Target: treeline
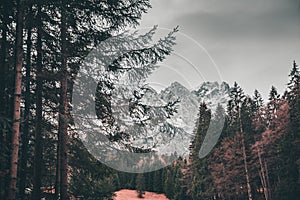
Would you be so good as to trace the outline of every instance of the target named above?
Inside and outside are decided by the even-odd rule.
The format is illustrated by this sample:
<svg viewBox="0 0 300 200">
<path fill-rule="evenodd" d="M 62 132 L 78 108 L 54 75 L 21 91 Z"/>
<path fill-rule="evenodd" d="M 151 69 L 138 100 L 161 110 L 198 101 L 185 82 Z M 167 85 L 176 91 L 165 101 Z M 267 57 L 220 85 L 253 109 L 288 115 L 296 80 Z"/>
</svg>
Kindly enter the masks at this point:
<svg viewBox="0 0 300 200">
<path fill-rule="evenodd" d="M 253 97 L 245 95 L 241 87 L 236 82 L 232 88 L 228 104 L 225 123 L 220 139 L 209 155 L 204 158 L 199 159 L 199 152 L 202 145 L 212 117 L 220 115 L 219 107 L 215 114 L 210 111 L 204 101 L 199 107 L 199 112 L 194 133 L 194 139 L 190 146 L 190 156 L 186 159 L 179 159 L 173 165 L 154 172 L 136 175 L 123 173 L 119 174 L 119 184 L 122 188 L 141 189 L 161 193 L 165 193 L 168 198 L 177 200 L 224 199 L 239 199 L 290 200 L 295 200 L 299 198 L 300 192 L 300 99 L 300 82 L 298 65 L 294 62 L 289 76 L 290 80 L 283 95 L 279 95 L 275 87 L 271 88 L 268 101 L 264 102 L 259 92 L 255 91 Z"/>
<path fill-rule="evenodd" d="M 0 199 L 34 199 L 38 200 L 47 195 L 46 199 L 68 199 L 72 196 L 80 196 L 85 199 L 99 199 L 110 198 L 114 190 L 115 172 L 106 167 L 92 157 L 84 147 L 74 129 L 74 123 L 71 115 L 73 87 L 76 76 L 84 59 L 97 45 L 106 40 L 121 35 L 114 47 L 122 47 L 127 54 L 122 56 L 106 69 L 114 72 L 130 70 L 118 65 L 124 58 L 134 63 L 131 68 L 138 67 L 152 66 L 161 61 L 171 53 L 175 38 L 173 34 L 175 31 L 156 43 L 152 44 L 152 38 L 155 33 L 155 27 L 147 33 L 140 35 L 133 33 L 124 34 L 128 28 L 133 28 L 137 26 L 142 16 L 151 6 L 148 0 L 126 0 L 122 1 L 110 0 L 90 0 L 84 1 L 70 0 L 2 0 L 0 6 L 1 37 L 0 42 L 0 143 Z M 130 48 L 136 50 L 130 55 Z M 138 50 L 147 45 L 148 49 Z M 108 49 L 113 46 L 107 45 Z"/>
</svg>

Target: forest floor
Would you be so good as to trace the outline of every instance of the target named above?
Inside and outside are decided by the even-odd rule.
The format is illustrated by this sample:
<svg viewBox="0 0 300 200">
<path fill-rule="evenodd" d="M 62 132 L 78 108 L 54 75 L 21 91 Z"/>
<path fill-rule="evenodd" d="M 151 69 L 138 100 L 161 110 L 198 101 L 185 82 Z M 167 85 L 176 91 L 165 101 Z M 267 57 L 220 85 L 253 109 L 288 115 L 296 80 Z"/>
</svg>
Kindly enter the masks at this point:
<svg viewBox="0 0 300 200">
<path fill-rule="evenodd" d="M 163 194 L 159 194 L 152 192 L 145 192 L 144 198 L 138 198 L 137 195 L 137 191 L 135 190 L 130 190 L 125 189 L 115 192 L 116 196 L 115 195 L 114 200 L 170 200 Z"/>
</svg>

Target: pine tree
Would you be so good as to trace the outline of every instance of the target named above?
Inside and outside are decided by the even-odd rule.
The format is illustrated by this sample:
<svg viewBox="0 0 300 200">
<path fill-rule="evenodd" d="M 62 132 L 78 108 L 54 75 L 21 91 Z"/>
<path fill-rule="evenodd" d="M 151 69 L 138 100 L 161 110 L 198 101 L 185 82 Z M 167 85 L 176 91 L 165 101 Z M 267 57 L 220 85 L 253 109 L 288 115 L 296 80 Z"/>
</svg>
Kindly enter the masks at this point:
<svg viewBox="0 0 300 200">
<path fill-rule="evenodd" d="M 235 82 L 233 87 L 232 87 L 229 95 L 230 99 L 228 103 L 227 109 L 228 115 L 228 120 L 230 131 L 230 132 L 234 134 L 235 133 L 238 131 L 242 132 L 240 129 L 242 128 L 241 124 L 240 113 L 243 100 L 244 102 L 245 97 L 244 93 L 241 87 Z"/>
<path fill-rule="evenodd" d="M 277 112 L 278 106 L 280 99 L 280 94 L 278 94 L 277 89 L 273 86 L 272 85 L 269 95 L 269 101 L 267 105 L 268 113 L 268 118 L 267 116 L 268 122 L 268 126 L 272 126 L 272 120 L 277 118 Z M 272 127 L 271 128 L 272 130 Z"/>
<path fill-rule="evenodd" d="M 172 102 L 168 102 L 163 105 L 153 105 L 150 103 L 145 103 L 145 97 L 151 89 L 145 84 L 146 78 L 150 76 L 157 67 L 156 64 L 162 61 L 172 52 L 172 48 L 175 43 L 175 33 L 179 30 L 176 28 L 172 31 L 164 38 L 153 44 L 149 47 L 145 47 L 145 42 L 151 42 L 156 29 L 156 27 L 145 35 L 139 36 L 135 36 L 126 42 L 131 45 L 124 45 L 124 52 L 110 63 L 105 63 L 112 57 L 110 52 L 106 60 L 101 58 L 96 62 L 99 68 L 94 71 L 100 71 L 102 77 L 97 86 L 96 101 L 96 112 L 97 116 L 102 122 L 105 129 L 105 133 L 111 141 L 131 151 L 149 152 L 154 146 L 144 147 L 131 147 L 132 139 L 146 136 L 155 122 L 155 126 L 160 123 L 162 127 L 160 130 L 176 129 L 167 123 L 166 119 L 170 117 L 176 111 L 175 107 L 178 101 Z M 115 46 L 119 46 L 119 41 L 123 36 L 116 41 L 109 41 L 108 45 Z M 116 109 L 122 115 L 113 115 L 112 106 Z M 156 131 L 152 138 L 156 138 L 157 134 L 163 134 Z M 127 127 L 132 123 L 130 130 L 125 129 L 121 127 Z M 87 61 L 93 63 L 93 56 Z M 130 119 L 130 122 L 122 120 L 125 118 Z M 89 106 L 88 99 L 85 106 Z M 122 103 L 123 102 L 129 102 L 129 105 Z M 133 45 L 135 50 L 131 50 Z M 107 46 L 104 42 L 103 47 Z M 107 54 L 102 56 L 106 58 Z M 103 63 L 101 66 L 98 62 Z M 94 137 L 102 137 L 98 135 Z M 103 52 L 101 49 L 99 53 Z M 97 140 L 95 138 L 91 140 Z"/>
<path fill-rule="evenodd" d="M 33 16 L 32 5 L 29 5 L 28 13 L 26 17 L 25 21 L 28 21 L 27 25 L 26 54 L 26 71 L 25 75 L 26 75 L 24 83 L 25 87 L 25 92 L 24 98 L 25 102 L 24 115 L 24 120 L 26 121 L 24 125 L 23 132 L 21 139 L 21 153 L 20 166 L 19 197 L 22 197 L 21 198 L 25 196 L 25 192 L 28 169 L 27 165 L 28 161 L 29 153 L 30 128 L 30 116 L 32 115 L 30 107 L 31 107 L 31 90 L 32 92 L 31 85 L 31 76 L 32 66 L 31 68 L 32 61 L 31 63 L 32 55 L 31 57 L 32 51 L 32 39 L 31 41 L 32 33 L 32 24 Z"/>
<path fill-rule="evenodd" d="M 176 168 L 175 172 L 174 189 L 174 200 L 176 200 L 187 199 L 186 190 L 186 185 L 183 185 L 183 175 L 182 170 L 184 166 L 183 167 L 182 159 L 179 159 L 175 166 L 174 167 Z"/>
<path fill-rule="evenodd" d="M 290 80 L 288 84 L 287 98 L 289 105 L 289 113 L 290 121 L 288 133 L 284 135 L 284 140 L 282 144 L 283 154 L 283 164 L 281 174 L 281 180 L 280 185 L 276 194 L 278 199 L 296 199 L 300 195 L 299 180 L 300 175 L 299 168 L 300 142 L 300 121 L 300 83 L 299 70 L 298 66 L 294 60 L 294 62 L 290 74 Z M 285 187 L 288 183 L 289 187 Z"/>
<path fill-rule="evenodd" d="M 293 96 L 293 92 L 297 91 L 299 89 L 297 88 L 299 85 L 299 79 L 300 74 L 298 64 L 297 66 L 296 61 L 294 61 L 293 64 L 292 68 L 289 75 L 290 79 L 290 80 L 287 86 L 288 86 L 288 92 L 289 92 L 291 97 Z"/>
<path fill-rule="evenodd" d="M 209 126 L 209 124 L 211 117 L 211 113 L 204 102 L 203 101 L 200 105 L 199 110 L 198 117 L 195 128 L 194 133 L 194 137 L 195 137 L 191 144 L 190 149 L 190 158 L 191 162 L 195 164 L 200 160 L 199 157 L 199 152 L 207 130 Z"/>
<path fill-rule="evenodd" d="M 253 156 L 253 160 L 257 160 L 253 164 L 253 168 L 259 169 L 259 173 L 255 176 L 259 176 L 260 184 L 263 189 L 265 199 L 277 199 L 275 193 L 279 190 L 278 185 L 281 181 L 280 180 L 280 175 L 281 171 L 285 171 L 283 168 L 283 163 L 284 159 L 283 155 L 282 146 L 281 148 L 283 138 L 288 134 L 289 120 L 289 108 L 287 102 L 279 101 L 277 105 L 276 104 L 278 117 L 273 119 L 272 122 L 273 126 L 267 128 L 257 136 L 256 141 L 252 146 Z"/>
<path fill-rule="evenodd" d="M 167 167 L 163 170 L 165 171 L 165 175 L 163 179 L 164 181 L 164 186 L 163 184 L 164 190 L 164 192 L 167 197 L 171 199 L 175 198 L 174 197 L 174 192 L 175 194 L 174 187 L 175 174 L 174 171 L 174 166 L 171 165 Z"/>
<path fill-rule="evenodd" d="M 42 148 L 42 143 L 43 131 L 42 127 L 43 115 L 42 90 L 43 88 L 42 81 L 41 77 L 37 77 L 36 86 L 36 114 L 35 141 L 34 162 L 34 185 L 32 199 L 35 200 L 39 200 L 41 197 L 41 190 L 40 192 L 41 185 L 42 155 L 43 155 Z M 40 74 L 42 73 L 42 65 L 43 67 L 42 59 L 43 61 L 42 52 L 42 29 L 41 12 L 41 8 L 42 7 L 38 6 L 37 21 L 38 19 L 37 38 L 37 73 Z"/>
<path fill-rule="evenodd" d="M 208 129 L 210 125 L 211 117 L 211 111 L 209 110 L 204 102 L 201 102 L 199 109 L 198 118 L 196 122 L 194 133 L 194 139 L 190 146 L 190 154 L 189 158 L 190 164 L 188 167 L 188 176 L 184 178 L 189 179 L 185 182 L 193 183 L 188 186 L 188 195 L 193 199 L 209 199 L 214 195 L 212 194 L 213 188 L 211 182 L 211 178 L 210 174 L 208 170 L 208 158 L 199 158 L 201 148 L 204 144 L 204 139 L 207 134 Z M 216 117 L 222 117 L 217 115 Z M 209 138 L 212 139 L 214 138 Z"/>
<path fill-rule="evenodd" d="M 154 172 L 153 183 L 153 191 L 158 193 L 162 193 L 163 191 L 163 187 L 162 172 L 163 170 L 161 169 L 159 170 L 158 170 Z"/>
<path fill-rule="evenodd" d="M 143 196 L 145 193 L 145 179 L 144 174 L 140 173 L 137 175 L 136 182 L 136 189 L 138 194 L 138 198 L 143 198 Z"/>
<path fill-rule="evenodd" d="M 251 98 L 247 96 L 242 103 L 241 110 L 241 118 L 243 129 L 244 132 L 248 133 L 248 135 L 253 133 L 252 128 L 252 123 L 256 110 L 257 109 L 255 104 L 256 104 Z"/>
<path fill-rule="evenodd" d="M 248 162 L 247 153 L 246 139 L 246 135 L 244 131 L 244 128 L 245 122 L 243 122 L 243 116 L 245 116 L 242 109 L 245 108 L 244 102 L 247 102 L 247 99 L 250 99 L 245 97 L 244 93 L 241 87 L 235 82 L 233 87 L 231 90 L 230 95 L 230 99 L 228 103 L 228 123 L 230 135 L 232 135 L 234 139 L 238 138 L 240 139 L 239 144 L 236 145 L 236 148 L 241 148 L 241 151 L 242 150 L 240 155 L 243 161 L 243 168 L 236 169 L 238 170 L 244 170 L 241 173 L 245 174 L 246 186 L 239 186 L 247 188 L 248 200 L 252 200 L 252 191 L 250 182 L 250 178 Z M 240 166 L 239 162 L 235 163 L 232 163 L 228 160 L 225 160 L 225 162 L 222 162 L 222 165 L 229 165 L 230 167 L 234 167 L 238 168 Z M 230 158 L 232 154 L 230 153 L 228 157 L 229 160 Z M 225 145 L 226 143 L 222 144 Z M 237 156 L 236 159 L 238 160 Z M 237 149 L 234 150 L 237 151 Z M 236 189 L 239 190 L 241 189 Z"/>
<path fill-rule="evenodd" d="M 291 128 L 292 130 L 296 135 L 294 135 L 295 139 L 299 139 L 299 134 L 297 134 L 300 130 L 299 126 L 300 112 L 300 73 L 298 67 L 298 66 L 294 60 L 294 63 L 291 71 L 289 77 L 290 75 L 290 80 L 288 84 L 288 100 L 290 107 Z"/>
<path fill-rule="evenodd" d="M 109 199 L 112 195 L 115 190 L 118 189 L 114 182 L 116 173 L 114 171 L 95 159 L 87 150 L 79 139 L 71 137 L 70 139 L 69 160 L 69 165 L 73 167 L 70 168 L 70 176 L 69 191 L 78 197 L 80 196 L 85 199 Z"/>
<path fill-rule="evenodd" d="M 254 93 L 254 95 L 252 99 L 253 99 L 254 103 L 254 108 L 255 112 L 259 110 L 264 104 L 263 98 L 262 97 L 258 90 L 255 90 Z"/>
</svg>

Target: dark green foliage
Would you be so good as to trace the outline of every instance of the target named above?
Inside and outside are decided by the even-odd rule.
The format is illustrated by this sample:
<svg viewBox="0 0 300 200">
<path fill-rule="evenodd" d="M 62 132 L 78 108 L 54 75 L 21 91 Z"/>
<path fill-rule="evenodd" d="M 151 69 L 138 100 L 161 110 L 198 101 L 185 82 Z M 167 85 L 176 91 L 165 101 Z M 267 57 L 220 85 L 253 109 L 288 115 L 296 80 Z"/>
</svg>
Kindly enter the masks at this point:
<svg viewBox="0 0 300 200">
<path fill-rule="evenodd" d="M 250 97 L 246 97 L 242 104 L 241 109 L 241 118 L 243 129 L 246 133 L 250 134 L 252 131 L 252 123 L 255 113 L 256 107 L 255 103 Z"/>
<path fill-rule="evenodd" d="M 255 89 L 253 98 L 254 108 L 255 112 L 259 110 L 264 104 L 263 98 L 262 97 L 258 90 L 256 90 Z"/>
<path fill-rule="evenodd" d="M 300 75 L 298 66 L 294 60 L 294 62 L 289 76 L 290 80 L 288 84 L 287 98 L 289 105 L 289 115 L 290 121 L 288 133 L 284 135 L 284 139 L 282 143 L 283 158 L 282 163 L 282 168 L 280 172 L 280 176 L 281 180 L 279 183 L 278 189 L 275 194 L 277 199 L 297 199 L 300 194 L 300 161 L 300 124 Z"/>
<path fill-rule="evenodd" d="M 233 88 L 232 87 L 229 95 L 230 99 L 228 103 L 227 109 L 228 117 L 228 125 L 227 130 L 229 134 L 234 134 L 239 131 L 242 131 L 239 129 L 243 128 L 240 126 L 240 123 L 242 123 L 240 116 L 241 116 L 241 111 L 242 103 L 244 102 L 245 98 L 244 92 L 242 88 L 235 82 Z"/>
<path fill-rule="evenodd" d="M 166 172 L 165 173 L 163 186 L 165 195 L 169 198 L 172 198 L 174 196 L 175 190 L 174 191 L 175 175 L 176 175 L 175 172 L 176 168 L 172 166 L 170 166 L 165 168 Z"/>
<path fill-rule="evenodd" d="M 139 173 L 136 178 L 136 188 L 138 195 L 137 194 L 138 198 L 143 198 L 143 196 L 145 193 L 146 186 L 145 179 L 145 175 L 141 173 Z"/>
<path fill-rule="evenodd" d="M 70 159 L 69 163 L 72 167 L 71 171 L 71 176 L 70 191 L 73 195 L 77 196 L 81 196 L 85 199 L 104 199 L 112 196 L 113 192 L 114 192 L 116 187 L 116 183 L 114 182 L 115 178 L 115 172 L 92 157 L 83 145 L 81 141 L 75 138 L 71 140 Z"/>
<path fill-rule="evenodd" d="M 117 188 L 116 188 L 117 190 L 124 189 L 132 189 L 132 190 L 136 189 L 136 174 L 129 173 L 123 172 L 117 172 L 118 176 L 116 178 L 118 179 L 116 180 L 119 184 Z"/>
<path fill-rule="evenodd" d="M 200 104 L 198 118 L 197 120 L 194 133 L 194 139 L 191 144 L 190 149 L 190 156 L 189 158 L 190 164 L 188 168 L 189 178 L 189 182 L 191 183 L 189 195 L 190 195 L 192 199 L 209 199 L 212 195 L 211 178 L 209 173 L 208 168 L 207 158 L 199 159 L 199 152 L 203 142 L 205 136 L 209 127 L 211 118 L 211 113 L 204 102 Z"/>
<path fill-rule="evenodd" d="M 156 171 L 155 171 L 152 173 L 153 177 L 153 191 L 157 192 L 158 193 L 163 193 L 163 179 L 162 174 L 163 170 L 161 169 Z"/>
</svg>

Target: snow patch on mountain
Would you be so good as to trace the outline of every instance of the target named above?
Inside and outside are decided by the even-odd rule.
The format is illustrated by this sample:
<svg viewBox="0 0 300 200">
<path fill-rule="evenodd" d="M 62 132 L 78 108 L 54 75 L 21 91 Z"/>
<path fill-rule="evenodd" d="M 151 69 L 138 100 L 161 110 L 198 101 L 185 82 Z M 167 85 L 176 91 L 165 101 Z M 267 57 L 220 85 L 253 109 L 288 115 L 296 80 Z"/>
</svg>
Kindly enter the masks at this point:
<svg viewBox="0 0 300 200">
<path fill-rule="evenodd" d="M 218 82 L 203 82 L 197 89 L 191 92 L 194 94 L 198 97 L 198 101 L 200 102 L 204 101 L 207 105 L 212 111 L 215 111 L 219 103 L 224 108 L 226 108 L 229 98 L 230 91 L 230 87 L 226 82 L 222 82 L 220 85 Z"/>
<path fill-rule="evenodd" d="M 164 138 L 166 145 L 156 148 L 157 151 L 163 154 L 172 152 L 173 153 L 177 152 L 177 155 L 186 156 L 189 154 L 189 146 L 193 138 L 193 131 L 195 127 L 195 123 L 197 119 L 199 105 L 204 101 L 211 110 L 214 116 L 214 112 L 219 104 L 225 109 L 229 99 L 230 87 L 225 81 L 220 84 L 217 82 L 205 82 L 200 85 L 196 90 L 191 91 L 178 82 L 174 82 L 168 87 L 163 90 L 159 93 L 159 97 L 152 93 L 154 95 L 157 102 L 161 103 L 161 99 L 163 102 L 167 102 L 179 100 L 180 101 L 177 105 L 177 112 L 168 121 L 169 123 L 178 128 L 179 131 L 170 138 Z"/>
</svg>

